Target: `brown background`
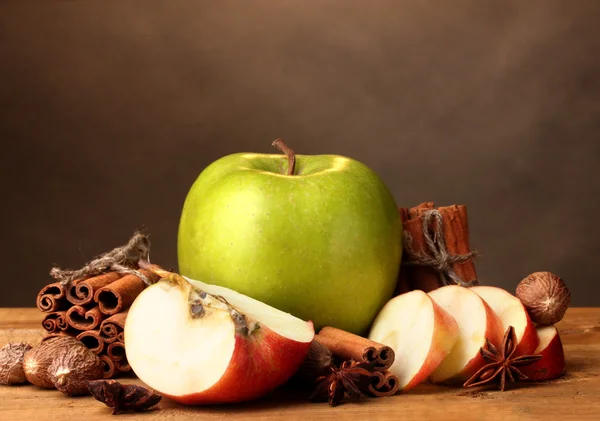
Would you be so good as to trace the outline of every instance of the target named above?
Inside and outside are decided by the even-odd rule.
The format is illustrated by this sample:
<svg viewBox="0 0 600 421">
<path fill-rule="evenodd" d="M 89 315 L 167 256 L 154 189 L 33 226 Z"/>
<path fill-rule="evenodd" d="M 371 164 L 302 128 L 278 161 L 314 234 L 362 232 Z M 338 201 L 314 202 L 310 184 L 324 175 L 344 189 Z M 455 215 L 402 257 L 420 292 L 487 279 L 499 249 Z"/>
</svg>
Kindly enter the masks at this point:
<svg viewBox="0 0 600 421">
<path fill-rule="evenodd" d="M 240 151 L 271 152 L 270 142 L 280 135 L 301 154 L 334 153 L 355 157 L 374 168 L 388 184 L 400 205 L 411 206 L 430 199 L 440 204 L 463 203 L 469 206 L 472 245 L 483 253 L 476 263 L 483 282 L 512 289 L 522 277 L 535 270 L 550 270 L 564 277 L 572 288 L 575 305 L 600 305 L 598 271 L 600 178 L 597 167 L 600 156 L 600 1 L 557 1 L 315 1 L 29 1 L 2 1 L 0 5 L 0 137 L 2 141 L 2 281 L 4 285 L 0 306 L 31 306 L 38 289 L 50 280 L 47 273 L 53 262 L 70 268 L 125 241 L 135 229 L 144 226 L 151 232 L 153 260 L 166 266 L 176 266 L 176 228 L 185 194 L 200 170 L 222 155 Z"/>
</svg>

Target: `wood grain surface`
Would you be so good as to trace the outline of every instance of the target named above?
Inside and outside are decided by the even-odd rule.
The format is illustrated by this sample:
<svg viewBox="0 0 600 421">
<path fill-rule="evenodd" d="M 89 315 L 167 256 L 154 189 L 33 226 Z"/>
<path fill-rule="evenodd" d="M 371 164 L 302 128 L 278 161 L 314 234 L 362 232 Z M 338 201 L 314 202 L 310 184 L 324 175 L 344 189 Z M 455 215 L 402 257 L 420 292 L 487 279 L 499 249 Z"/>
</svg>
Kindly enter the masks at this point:
<svg viewBox="0 0 600 421">
<path fill-rule="evenodd" d="M 139 420 L 165 419 L 226 420 L 332 420 L 336 419 L 365 420 L 471 420 L 600 420 L 600 308 L 571 308 L 558 327 L 565 347 L 568 371 L 564 377 L 551 382 L 526 385 L 505 392 L 441 387 L 423 384 L 407 393 L 388 398 L 366 398 L 354 403 L 347 403 L 333 409 L 326 404 L 311 404 L 297 391 L 282 389 L 258 401 L 236 405 L 205 407 L 183 407 L 165 398 L 159 405 L 159 409 L 146 413 L 118 415 L 124 419 Z M 0 386 L 0 420 L 86 420 L 111 419 L 110 410 L 90 397 L 69 398 L 54 390 L 45 390 L 29 386 Z M 42 315 L 37 309 L 0 309 L 0 347 L 9 342 L 26 341 L 32 344 L 37 343 L 44 334 L 40 326 Z M 125 382 L 139 382 L 134 378 L 126 378 Z"/>
</svg>

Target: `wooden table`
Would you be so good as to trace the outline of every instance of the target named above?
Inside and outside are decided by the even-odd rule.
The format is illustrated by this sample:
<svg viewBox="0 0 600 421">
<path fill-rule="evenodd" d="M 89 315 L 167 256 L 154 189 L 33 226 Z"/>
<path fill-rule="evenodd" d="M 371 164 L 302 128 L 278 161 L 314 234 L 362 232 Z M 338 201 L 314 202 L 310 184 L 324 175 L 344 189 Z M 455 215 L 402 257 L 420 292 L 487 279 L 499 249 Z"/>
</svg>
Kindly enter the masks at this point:
<svg viewBox="0 0 600 421">
<path fill-rule="evenodd" d="M 300 419 L 304 421 L 344 419 L 361 420 L 404 420 L 419 419 L 468 421 L 473 420 L 600 420 L 600 308 L 573 308 L 568 311 L 566 317 L 558 326 L 565 348 L 569 372 L 562 378 L 551 382 L 526 385 L 503 392 L 443 387 L 424 384 L 407 393 L 387 398 L 367 398 L 355 403 L 348 403 L 332 408 L 325 404 L 309 403 L 290 391 L 281 390 L 262 400 L 244 404 L 216 407 L 183 407 L 165 399 L 159 404 L 159 410 L 146 413 L 118 415 L 127 419 L 182 419 L 207 420 L 211 419 L 276 420 Z M 55 390 L 47 390 L 29 386 L 0 386 L 0 420 L 83 420 L 112 419 L 109 408 L 89 397 L 68 398 Z M 39 325 L 43 315 L 36 309 L 0 309 L 0 347 L 9 342 L 37 343 L 44 334 Z M 125 381 L 137 382 L 134 378 Z"/>
</svg>

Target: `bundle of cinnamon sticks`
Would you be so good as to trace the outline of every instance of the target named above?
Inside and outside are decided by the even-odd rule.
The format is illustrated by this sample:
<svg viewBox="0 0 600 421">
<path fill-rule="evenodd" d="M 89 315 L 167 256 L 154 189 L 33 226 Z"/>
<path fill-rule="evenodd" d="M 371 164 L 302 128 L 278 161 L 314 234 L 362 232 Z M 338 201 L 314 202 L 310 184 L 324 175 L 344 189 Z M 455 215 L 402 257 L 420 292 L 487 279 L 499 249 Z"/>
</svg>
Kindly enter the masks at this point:
<svg viewBox="0 0 600 421">
<path fill-rule="evenodd" d="M 467 207 L 463 205 L 453 205 L 436 208 L 434 202 L 426 202 L 412 208 L 399 208 L 404 231 L 404 243 L 403 256 L 395 295 L 417 289 L 427 292 L 446 285 L 456 284 L 468 287 L 479 284 L 473 260 L 477 253 L 470 248 L 467 212 Z"/>
<path fill-rule="evenodd" d="M 146 286 L 145 282 L 134 274 L 110 271 L 105 273 L 76 280 L 67 284 L 56 282 L 44 286 L 38 294 L 36 303 L 38 308 L 46 314 L 42 322 L 43 328 L 51 335 L 67 335 L 74 336 L 99 356 L 104 364 L 105 378 L 112 378 L 131 370 L 126 357 L 123 334 L 128 308 Z M 142 275 L 153 281 L 157 280 L 157 275 L 141 269 Z"/>
</svg>

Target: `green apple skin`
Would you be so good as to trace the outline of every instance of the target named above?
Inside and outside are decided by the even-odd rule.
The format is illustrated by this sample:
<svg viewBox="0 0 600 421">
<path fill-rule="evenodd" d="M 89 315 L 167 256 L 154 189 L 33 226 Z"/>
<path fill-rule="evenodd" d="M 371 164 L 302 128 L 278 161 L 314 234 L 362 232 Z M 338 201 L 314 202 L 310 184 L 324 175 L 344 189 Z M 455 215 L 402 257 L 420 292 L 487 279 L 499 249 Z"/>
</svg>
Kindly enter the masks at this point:
<svg viewBox="0 0 600 421">
<path fill-rule="evenodd" d="M 210 164 L 198 177 L 188 193 L 182 211 L 178 234 L 178 265 L 182 275 L 232 289 L 306 320 L 312 320 L 317 330 L 327 325 L 358 334 L 364 334 L 383 305 L 392 297 L 401 260 L 402 226 L 395 200 L 381 179 L 369 168 L 356 160 L 336 155 L 297 155 L 294 175 L 285 175 L 288 164 L 285 155 L 240 153 L 226 156 Z"/>
</svg>

